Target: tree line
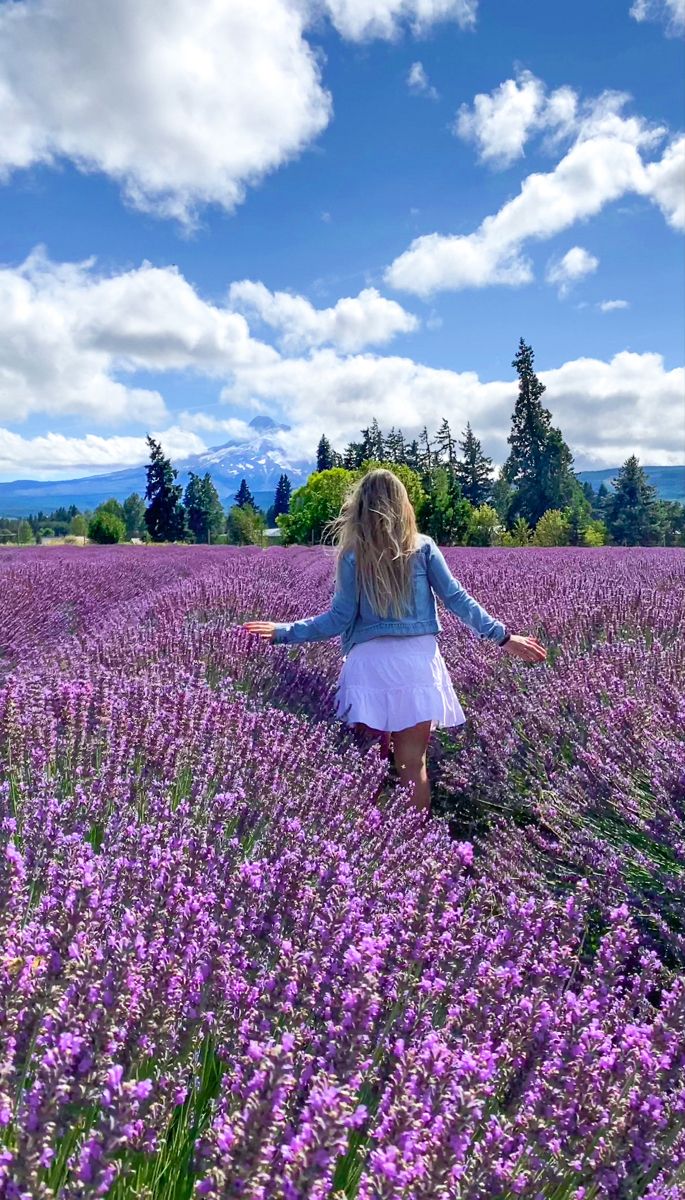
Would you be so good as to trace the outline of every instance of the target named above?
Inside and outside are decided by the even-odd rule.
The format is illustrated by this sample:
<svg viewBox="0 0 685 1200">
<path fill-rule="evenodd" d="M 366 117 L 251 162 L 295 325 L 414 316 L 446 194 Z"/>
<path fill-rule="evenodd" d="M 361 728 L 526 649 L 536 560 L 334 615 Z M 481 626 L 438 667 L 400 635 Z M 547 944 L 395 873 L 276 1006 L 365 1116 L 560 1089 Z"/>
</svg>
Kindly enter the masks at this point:
<svg viewBox="0 0 685 1200">
<path fill-rule="evenodd" d="M 191 472 L 185 490 L 177 481 L 178 473 L 156 440 L 149 436 L 145 499 L 134 493 L 121 503 L 110 498 L 92 513 L 81 513 L 75 505 L 0 524 L 0 541 L 33 542 L 54 535 L 105 543 L 135 538 L 156 542 L 181 541 L 204 543 L 263 544 L 266 524 L 279 526 L 283 543 L 319 543 L 328 524 L 338 513 L 345 494 L 359 474 L 381 465 L 395 472 L 405 482 L 421 529 L 442 545 L 494 545 L 685 545 L 685 504 L 660 500 L 634 454 L 617 472 L 612 492 L 602 483 L 596 492 L 588 482 L 582 483 L 573 469 L 573 455 L 542 401 L 545 388 L 534 371 L 534 351 L 522 338 L 512 364 L 518 376 L 518 394 L 512 414 L 508 457 L 497 474 L 469 422 L 460 435 L 455 435 L 446 417 L 432 437 L 425 426 L 418 439 L 407 440 L 399 428 L 383 433 L 376 419 L 339 453 L 324 434 L 318 443 L 316 472 L 293 494 L 287 474 L 281 473 L 272 505 L 265 514 L 258 506 L 244 478 L 227 513 L 208 472 L 203 476 Z"/>
<path fill-rule="evenodd" d="M 546 388 L 535 373 L 533 349 L 522 338 L 512 364 L 518 376 L 518 394 L 511 420 L 508 457 L 497 474 L 469 422 L 460 436 L 454 434 L 446 417 L 432 437 L 425 426 L 419 439 L 407 440 L 399 428 L 384 434 L 376 419 L 339 453 L 323 435 L 317 448 L 317 473 L 293 495 L 289 512 L 278 520 L 285 542 L 316 542 L 322 538 L 327 523 L 337 514 L 345 492 L 358 474 L 380 464 L 397 473 L 407 486 L 421 528 L 441 544 L 508 545 L 685 545 L 685 504 L 658 499 L 635 455 L 629 457 L 617 473 L 612 492 L 602 483 L 596 493 L 589 482 L 582 483 L 573 469 L 573 456 L 559 429 L 553 426 L 550 412 L 541 401 Z"/>
<path fill-rule="evenodd" d="M 81 512 L 77 506 L 60 507 L 47 514 L 41 511 L 24 519 L 5 518 L 0 524 L 0 543 L 34 544 L 53 537 L 64 537 L 71 541 L 88 540 L 101 544 L 113 544 L 132 539 L 157 542 L 176 541 L 223 544 L 262 544 L 267 524 L 273 525 L 279 516 L 288 511 L 292 484 L 285 473 L 280 475 L 272 504 L 266 513 L 259 508 L 244 478 L 227 513 L 208 472 L 202 477 L 191 471 L 185 490 L 177 481 L 178 473 L 158 442 L 148 436 L 150 460 L 146 468 L 146 487 L 145 498 L 134 492 L 122 502 L 114 498 L 106 500 L 92 512 Z"/>
</svg>

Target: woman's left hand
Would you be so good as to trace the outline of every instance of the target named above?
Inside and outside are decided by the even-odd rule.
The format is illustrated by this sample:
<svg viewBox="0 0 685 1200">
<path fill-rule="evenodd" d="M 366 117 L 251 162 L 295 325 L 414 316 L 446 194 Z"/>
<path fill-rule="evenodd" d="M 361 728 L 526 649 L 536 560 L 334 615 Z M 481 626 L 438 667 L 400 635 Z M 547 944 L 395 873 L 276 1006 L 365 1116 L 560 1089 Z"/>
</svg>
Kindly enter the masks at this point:
<svg viewBox="0 0 685 1200">
<path fill-rule="evenodd" d="M 243 624 L 242 628 L 248 632 L 257 636 L 266 641 L 273 641 L 276 625 L 274 622 L 262 621 L 251 621 Z"/>
</svg>

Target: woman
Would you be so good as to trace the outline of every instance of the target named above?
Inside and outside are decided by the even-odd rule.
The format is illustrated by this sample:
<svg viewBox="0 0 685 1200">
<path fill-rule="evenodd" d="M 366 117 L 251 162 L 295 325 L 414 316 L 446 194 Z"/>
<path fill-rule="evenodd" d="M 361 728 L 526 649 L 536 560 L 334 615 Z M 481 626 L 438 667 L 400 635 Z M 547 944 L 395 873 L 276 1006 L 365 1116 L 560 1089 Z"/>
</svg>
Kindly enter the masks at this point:
<svg viewBox="0 0 685 1200">
<path fill-rule="evenodd" d="M 436 641 L 440 627 L 436 604 L 436 596 L 480 638 L 495 641 L 509 655 L 534 663 L 546 659 L 546 650 L 535 638 L 507 632 L 503 624 L 489 615 L 452 575 L 442 554 L 431 538 L 418 533 L 414 511 L 403 483 L 389 471 L 377 468 L 364 475 L 350 492 L 331 528 L 337 552 L 336 588 L 330 610 L 318 616 L 286 624 L 267 621 L 250 621 L 243 628 L 271 642 L 296 644 L 325 640 L 340 634 L 345 657 L 338 687 L 337 712 L 361 733 L 373 737 L 380 734 L 391 747 L 400 782 L 413 790 L 413 803 L 421 812 L 430 810 L 430 789 L 425 762 L 431 728 L 459 726 L 466 721 Z"/>
</svg>

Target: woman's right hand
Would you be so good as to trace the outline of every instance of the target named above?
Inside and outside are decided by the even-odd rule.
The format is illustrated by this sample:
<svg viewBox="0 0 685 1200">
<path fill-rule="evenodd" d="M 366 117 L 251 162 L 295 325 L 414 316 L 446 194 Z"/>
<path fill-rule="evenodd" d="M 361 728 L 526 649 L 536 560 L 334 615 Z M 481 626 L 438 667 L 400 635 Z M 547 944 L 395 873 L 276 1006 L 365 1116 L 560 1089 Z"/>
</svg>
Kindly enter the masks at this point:
<svg viewBox="0 0 685 1200">
<path fill-rule="evenodd" d="M 526 662 L 533 663 L 544 661 L 547 656 L 547 651 L 536 638 L 523 635 L 512 634 L 502 649 L 511 656 Z"/>
</svg>

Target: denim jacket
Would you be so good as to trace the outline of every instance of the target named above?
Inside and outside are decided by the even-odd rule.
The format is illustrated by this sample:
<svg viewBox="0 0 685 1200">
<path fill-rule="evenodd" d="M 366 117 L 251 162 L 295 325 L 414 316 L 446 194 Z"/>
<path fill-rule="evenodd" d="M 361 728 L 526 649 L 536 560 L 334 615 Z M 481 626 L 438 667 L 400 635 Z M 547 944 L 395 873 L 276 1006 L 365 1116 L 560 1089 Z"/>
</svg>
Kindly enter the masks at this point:
<svg viewBox="0 0 685 1200">
<path fill-rule="evenodd" d="M 365 596 L 358 596 L 354 552 L 346 553 L 340 561 L 336 588 L 330 609 L 320 615 L 290 623 L 277 624 L 273 640 L 278 643 L 296 644 L 326 640 L 340 634 L 344 655 L 356 644 L 382 636 L 409 636 L 439 632 L 441 628 L 437 613 L 436 596 L 480 638 L 499 642 L 505 637 L 505 626 L 487 613 L 453 576 L 440 550 L 431 538 L 421 534 L 418 548 L 413 557 L 414 587 L 409 612 L 403 617 L 383 617 L 373 610 Z"/>
</svg>

